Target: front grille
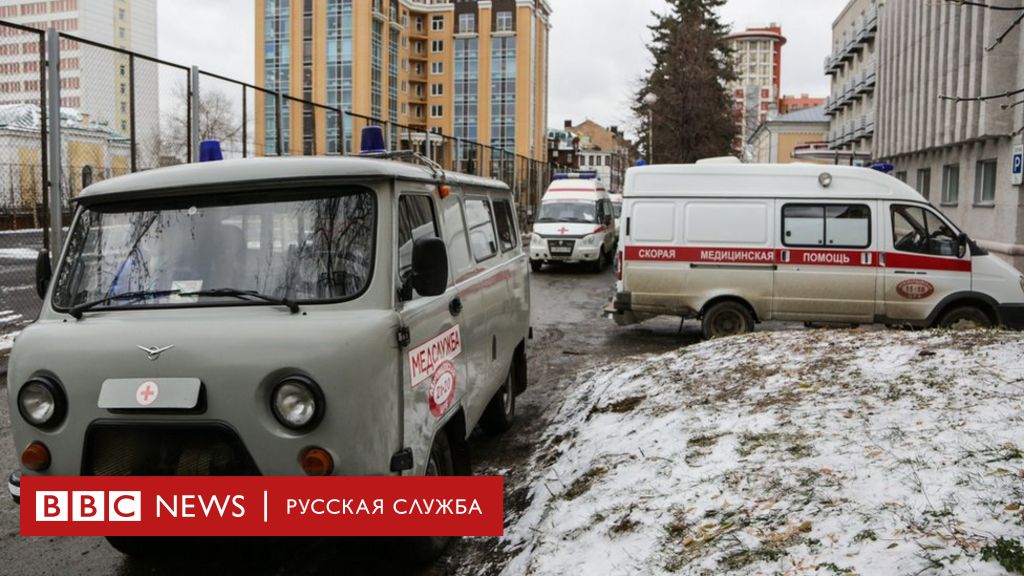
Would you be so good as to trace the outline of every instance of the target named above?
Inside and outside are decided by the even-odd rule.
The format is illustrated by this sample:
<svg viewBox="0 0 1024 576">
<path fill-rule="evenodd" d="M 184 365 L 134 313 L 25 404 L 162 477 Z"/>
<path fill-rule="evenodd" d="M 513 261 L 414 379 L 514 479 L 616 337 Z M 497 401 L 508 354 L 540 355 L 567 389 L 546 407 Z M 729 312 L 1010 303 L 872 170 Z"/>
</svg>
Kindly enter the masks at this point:
<svg viewBox="0 0 1024 576">
<path fill-rule="evenodd" d="M 238 436 L 228 427 L 213 425 L 117 425 L 102 424 L 90 427 L 86 436 L 82 474 L 88 476 L 252 476 L 261 474 Z"/>
<path fill-rule="evenodd" d="M 575 241 L 573 240 L 549 240 L 549 250 L 553 253 L 561 253 L 570 254 L 574 251 Z"/>
</svg>

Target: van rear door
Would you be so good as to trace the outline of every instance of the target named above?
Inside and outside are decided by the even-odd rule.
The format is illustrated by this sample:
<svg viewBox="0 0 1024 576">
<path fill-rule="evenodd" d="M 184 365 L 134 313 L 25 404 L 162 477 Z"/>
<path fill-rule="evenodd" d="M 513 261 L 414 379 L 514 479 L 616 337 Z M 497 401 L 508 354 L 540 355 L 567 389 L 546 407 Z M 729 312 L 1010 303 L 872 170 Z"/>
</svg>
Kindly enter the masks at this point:
<svg viewBox="0 0 1024 576">
<path fill-rule="evenodd" d="M 894 203 L 887 203 L 886 218 L 886 247 L 884 274 L 884 315 L 892 320 L 919 321 L 927 319 L 937 304 L 949 294 L 972 290 L 972 264 L 969 249 L 963 258 L 959 257 L 959 235 L 956 229 L 931 208 L 922 205 Z"/>
<path fill-rule="evenodd" d="M 875 220 L 872 216 L 878 209 L 878 201 L 850 201 L 846 202 L 779 200 L 777 212 L 781 220 L 778 266 L 775 275 L 774 318 L 780 320 L 803 321 L 873 322 L 876 304 L 878 265 L 876 253 L 877 237 Z"/>
</svg>

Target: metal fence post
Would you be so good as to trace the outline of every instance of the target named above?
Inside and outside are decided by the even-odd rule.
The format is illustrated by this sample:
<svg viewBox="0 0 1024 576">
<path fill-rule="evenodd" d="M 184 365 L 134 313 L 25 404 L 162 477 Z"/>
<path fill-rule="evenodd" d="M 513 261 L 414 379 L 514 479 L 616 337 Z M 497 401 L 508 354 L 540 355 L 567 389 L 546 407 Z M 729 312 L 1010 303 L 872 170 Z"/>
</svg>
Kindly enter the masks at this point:
<svg viewBox="0 0 1024 576">
<path fill-rule="evenodd" d="M 50 217 L 50 232 L 51 261 L 55 266 L 62 246 L 63 207 L 61 187 L 62 181 L 61 167 L 62 153 L 60 114 L 61 99 L 60 94 L 60 35 L 56 29 L 50 27 L 47 31 L 47 53 L 48 95 L 47 99 L 48 111 L 48 156 L 49 164 L 48 169 Z"/>
<path fill-rule="evenodd" d="M 129 54 L 129 92 L 130 108 L 129 112 L 130 134 L 130 166 L 133 173 L 138 171 L 138 147 L 136 117 L 135 54 Z"/>
<path fill-rule="evenodd" d="M 276 120 L 275 124 L 276 134 L 276 154 L 279 157 L 284 155 L 283 137 L 283 127 L 282 123 L 283 119 L 283 100 L 281 91 L 278 91 L 274 93 L 275 95 L 275 106 Z"/>
<path fill-rule="evenodd" d="M 191 68 L 191 92 L 189 96 L 191 103 L 191 133 L 189 136 L 191 144 L 191 155 L 190 162 L 199 162 L 200 126 L 200 88 L 199 84 L 200 78 L 199 68 L 196 65 Z"/>
</svg>

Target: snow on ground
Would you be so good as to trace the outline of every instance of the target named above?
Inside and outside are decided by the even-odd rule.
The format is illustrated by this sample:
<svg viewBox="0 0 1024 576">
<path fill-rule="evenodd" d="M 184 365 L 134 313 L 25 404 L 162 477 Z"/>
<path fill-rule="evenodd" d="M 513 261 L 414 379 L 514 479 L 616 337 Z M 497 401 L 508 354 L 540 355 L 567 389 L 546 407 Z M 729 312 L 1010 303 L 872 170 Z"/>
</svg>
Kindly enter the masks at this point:
<svg viewBox="0 0 1024 576">
<path fill-rule="evenodd" d="M 1024 555 L 1015 542 L 1024 532 L 1024 335 L 994 332 L 801 331 L 757 334 L 702 344 L 658 357 L 632 359 L 618 367 L 583 375 L 547 433 L 534 465 L 530 506 L 507 528 L 507 575 L 616 574 L 1005 574 L 993 557 Z"/>
<path fill-rule="evenodd" d="M 5 352 L 11 349 L 13 345 L 14 338 L 19 334 L 17 333 L 10 333 L 8 334 L 0 334 L 0 352 Z"/>
<path fill-rule="evenodd" d="M 26 248 L 7 248 L 3 249 L 0 249 L 0 259 L 17 260 L 36 260 L 38 257 L 38 250 Z"/>
</svg>

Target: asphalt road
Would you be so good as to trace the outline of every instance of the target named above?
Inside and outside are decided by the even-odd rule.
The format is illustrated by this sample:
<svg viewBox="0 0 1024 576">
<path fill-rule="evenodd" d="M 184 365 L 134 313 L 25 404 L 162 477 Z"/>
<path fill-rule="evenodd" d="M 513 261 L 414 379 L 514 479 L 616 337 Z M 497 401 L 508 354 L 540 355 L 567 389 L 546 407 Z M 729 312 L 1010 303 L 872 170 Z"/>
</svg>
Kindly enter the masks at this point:
<svg viewBox="0 0 1024 576">
<path fill-rule="evenodd" d="M 406 574 L 426 576 L 460 574 L 496 573 L 503 566 L 504 544 L 500 538 L 463 539 L 455 542 L 445 556 L 432 566 L 421 569 L 407 564 L 402 541 L 378 539 L 303 539 L 213 540 L 203 554 L 182 554 L 155 564 L 130 560 L 117 553 L 100 538 L 22 538 L 18 536 L 18 509 L 3 492 L 0 496 L 0 574 L 66 575 L 71 574 L 164 575 L 188 573 L 192 576 L 231 574 L 269 575 L 302 574 Z M 610 269 L 599 275 L 572 268 L 549 268 L 532 278 L 532 320 L 536 336 L 529 348 L 529 390 L 517 400 L 518 424 L 499 439 L 476 434 L 470 444 L 476 473 L 506 475 L 506 507 L 513 512 L 526 506 L 528 489 L 521 480 L 540 437 L 566 389 L 572 385 L 577 372 L 634 354 L 667 351 L 699 340 L 698 325 L 688 322 L 680 334 L 678 321 L 668 320 L 622 329 L 600 315 L 614 292 L 614 275 Z M 4 482 L 16 460 L 10 436 L 6 384 L 0 377 L 0 473 Z"/>
<path fill-rule="evenodd" d="M 35 256 L 42 245 L 42 233 L 39 229 L 20 232 L 0 232 L 0 335 L 19 330 L 23 326 L 38 316 L 40 301 L 34 290 L 35 264 Z"/>
</svg>

